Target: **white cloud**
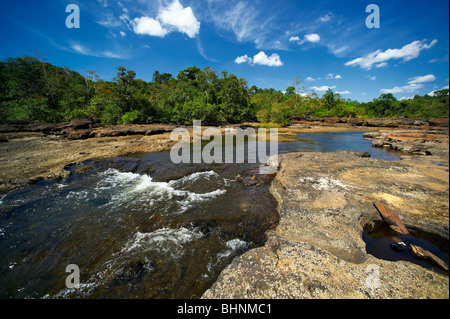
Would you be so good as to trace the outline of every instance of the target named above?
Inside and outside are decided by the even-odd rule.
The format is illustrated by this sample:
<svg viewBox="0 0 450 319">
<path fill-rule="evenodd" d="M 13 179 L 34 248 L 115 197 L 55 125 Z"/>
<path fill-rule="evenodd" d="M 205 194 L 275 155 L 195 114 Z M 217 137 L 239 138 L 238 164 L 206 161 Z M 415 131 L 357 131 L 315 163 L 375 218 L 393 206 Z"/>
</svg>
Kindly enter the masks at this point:
<svg viewBox="0 0 450 319">
<path fill-rule="evenodd" d="M 78 53 L 84 55 L 89 55 L 89 54 L 86 48 L 85 49 L 82 45 L 78 44 L 74 44 L 70 47 Z"/>
<path fill-rule="evenodd" d="M 310 76 L 306 78 L 305 81 L 311 82 L 316 80 Z"/>
<path fill-rule="evenodd" d="M 278 67 L 283 66 L 283 62 L 281 60 L 279 55 L 275 53 L 270 56 L 271 57 L 267 56 L 265 52 L 261 51 L 252 58 L 247 55 L 237 57 L 234 62 L 238 64 L 246 63 L 253 64 L 263 65 L 273 67 Z"/>
<path fill-rule="evenodd" d="M 375 65 L 376 68 L 380 68 L 388 66 L 388 63 L 386 62 L 381 62 L 383 63 L 379 63 Z"/>
<path fill-rule="evenodd" d="M 247 56 L 249 55 L 245 55 L 243 56 L 237 57 L 234 62 L 238 64 L 246 63 L 250 63 L 251 64 L 253 60 L 251 60 L 253 59 Z"/>
<path fill-rule="evenodd" d="M 316 43 L 320 41 L 321 39 L 319 35 L 315 33 L 313 33 L 305 35 L 303 39 L 299 39 L 301 38 L 297 36 L 291 36 L 289 40 L 291 42 L 297 42 L 298 45 L 301 45 L 305 43 L 305 42 Z"/>
<path fill-rule="evenodd" d="M 320 37 L 318 34 L 307 34 L 309 35 L 305 35 L 305 40 L 312 43 L 316 43 L 320 41 L 321 38 Z"/>
<path fill-rule="evenodd" d="M 372 80 L 376 80 L 376 76 L 375 75 L 373 76 L 367 75 L 368 76 L 364 76 L 367 78 L 369 78 L 367 79 L 374 81 Z"/>
<path fill-rule="evenodd" d="M 435 96 L 436 94 L 435 92 L 439 90 L 434 90 L 427 94 L 427 95 L 431 96 Z M 447 86 L 442 87 L 440 90 L 449 89 L 449 85 L 445 85 Z"/>
<path fill-rule="evenodd" d="M 327 86 L 323 86 L 317 87 L 318 86 L 315 86 L 311 87 L 311 89 L 316 91 L 323 92 L 328 90 L 329 89 L 334 89 L 337 87 L 335 86 L 330 86 L 332 87 Z"/>
<path fill-rule="evenodd" d="M 351 92 L 347 90 L 345 91 L 338 92 L 340 91 L 336 92 L 336 93 L 342 95 L 347 94 L 351 94 Z"/>
<path fill-rule="evenodd" d="M 410 84 L 400 87 L 397 86 L 391 89 L 381 89 L 380 92 L 383 93 L 387 94 L 390 93 L 394 94 L 408 92 L 410 93 L 415 91 L 424 87 L 424 85 L 423 84 L 419 84 L 414 83 Z"/>
<path fill-rule="evenodd" d="M 171 26 L 176 28 L 179 32 L 184 33 L 190 37 L 190 38 L 194 38 L 199 32 L 200 28 L 200 22 L 196 18 L 190 6 L 185 8 L 180 4 L 179 0 L 174 0 L 167 8 L 163 9 L 158 17 L 161 22 L 166 26 Z"/>
<path fill-rule="evenodd" d="M 346 66 L 355 66 L 359 65 L 363 69 L 370 70 L 374 64 L 377 67 L 382 67 L 387 65 L 387 61 L 394 59 L 402 59 L 402 62 L 406 62 L 416 58 L 419 56 L 421 51 L 433 47 L 438 41 L 435 39 L 428 44 L 424 42 L 427 40 L 418 41 L 414 41 L 411 43 L 406 45 L 399 49 L 389 49 L 385 51 L 377 50 L 368 54 L 364 56 L 345 63 Z"/>
<path fill-rule="evenodd" d="M 327 75 L 326 78 L 327 79 L 342 79 L 342 76 L 341 75 L 337 75 L 335 76 L 331 73 Z"/>
<path fill-rule="evenodd" d="M 329 13 L 325 15 L 320 17 L 318 20 L 318 21 L 322 22 L 326 22 L 330 20 L 331 18 L 331 13 Z"/>
<path fill-rule="evenodd" d="M 418 76 L 411 78 L 409 78 L 409 80 L 408 84 L 413 84 L 422 83 L 431 82 L 436 80 L 436 78 L 433 74 L 429 74 L 429 75 L 422 76 Z"/>
<path fill-rule="evenodd" d="M 281 60 L 279 55 L 275 53 L 273 54 L 269 57 L 265 54 L 266 53 L 262 51 L 258 53 L 258 54 L 254 56 L 253 61 L 254 64 L 265 65 L 273 67 L 278 67 L 283 66 L 283 62 Z"/>
<path fill-rule="evenodd" d="M 122 31 L 120 31 L 120 35 L 123 37 L 127 36 L 126 35 L 126 33 Z"/>
<path fill-rule="evenodd" d="M 185 34 L 191 38 L 193 38 L 199 33 L 200 27 L 200 23 L 196 18 L 190 6 L 185 8 L 180 4 L 179 0 L 174 0 L 169 6 L 161 9 L 159 15 L 155 18 L 144 16 L 140 18 L 135 18 L 131 23 L 134 33 L 160 37 L 164 37 L 169 33 L 173 31 L 177 31 Z M 122 18 L 126 20 L 126 17 Z"/>
<path fill-rule="evenodd" d="M 78 43 L 75 43 L 71 45 L 71 47 L 76 53 L 88 56 L 99 57 L 113 58 L 117 59 L 121 59 L 124 58 L 120 55 L 116 53 L 110 51 L 98 52 L 94 52 L 85 47 Z"/>
<path fill-rule="evenodd" d="M 132 21 L 133 31 L 137 34 L 139 34 L 160 37 L 165 37 L 166 34 L 167 36 L 168 31 L 162 27 L 162 26 L 159 21 L 152 18 L 146 17 L 145 16 L 140 18 L 136 18 Z"/>
</svg>

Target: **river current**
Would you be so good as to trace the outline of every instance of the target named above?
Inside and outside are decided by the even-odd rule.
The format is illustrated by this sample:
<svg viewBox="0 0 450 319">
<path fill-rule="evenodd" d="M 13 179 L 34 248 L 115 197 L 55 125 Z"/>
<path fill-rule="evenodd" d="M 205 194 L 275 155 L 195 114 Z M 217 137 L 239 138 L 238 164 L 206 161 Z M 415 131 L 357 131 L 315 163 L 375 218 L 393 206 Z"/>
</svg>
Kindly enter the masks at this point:
<svg viewBox="0 0 450 319">
<path fill-rule="evenodd" d="M 0 197 L 0 298 L 199 298 L 212 284 L 223 269 L 237 256 L 250 249 L 265 244 L 265 232 L 276 227 L 278 220 L 277 203 L 268 190 L 274 175 L 258 176 L 257 164 L 172 164 L 168 151 L 103 160 L 93 160 L 70 167 L 71 177 L 60 181 L 44 181 L 9 193 Z M 300 141 L 279 144 L 279 153 L 298 151 L 311 151 L 328 152 L 347 149 L 369 151 L 373 156 L 389 160 L 399 160 L 398 155 L 382 149 L 372 149 L 370 142 L 362 139 L 362 132 L 299 134 Z M 67 288 L 66 283 L 68 265 L 76 265 L 80 271 L 80 285 L 75 288 Z"/>
</svg>

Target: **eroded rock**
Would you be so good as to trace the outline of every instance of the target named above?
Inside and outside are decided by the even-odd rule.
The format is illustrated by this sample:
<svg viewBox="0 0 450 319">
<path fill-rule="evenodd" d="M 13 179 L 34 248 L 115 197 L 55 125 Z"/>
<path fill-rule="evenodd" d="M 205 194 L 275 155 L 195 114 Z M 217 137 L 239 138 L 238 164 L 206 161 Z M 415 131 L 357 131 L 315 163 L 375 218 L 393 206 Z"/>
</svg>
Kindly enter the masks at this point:
<svg viewBox="0 0 450 319">
<path fill-rule="evenodd" d="M 391 162 L 370 158 L 362 158 L 350 153 L 339 152 L 335 153 L 317 153 L 285 154 L 280 157 L 280 169 L 270 189 L 279 202 L 280 221 L 276 229 L 270 232 L 265 246 L 251 250 L 236 259 L 224 270 L 211 288 L 205 292 L 202 298 L 449 298 L 448 277 L 411 263 L 402 261 L 394 262 L 378 259 L 366 253 L 361 235 L 365 224 L 381 218 L 372 203 L 376 200 L 384 200 L 397 211 L 407 227 L 418 227 L 448 239 L 448 203 L 449 195 L 448 182 L 424 174 L 416 167 L 399 162 Z M 373 269 L 377 270 L 379 276 L 375 285 L 370 276 Z"/>
</svg>

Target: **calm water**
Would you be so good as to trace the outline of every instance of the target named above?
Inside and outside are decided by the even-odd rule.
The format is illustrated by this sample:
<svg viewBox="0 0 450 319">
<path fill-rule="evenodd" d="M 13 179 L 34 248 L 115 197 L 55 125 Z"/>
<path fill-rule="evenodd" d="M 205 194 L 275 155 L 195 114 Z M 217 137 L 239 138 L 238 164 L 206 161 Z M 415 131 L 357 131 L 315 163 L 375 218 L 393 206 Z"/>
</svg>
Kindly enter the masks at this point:
<svg viewBox="0 0 450 319">
<path fill-rule="evenodd" d="M 366 252 L 378 258 L 393 261 L 407 261 L 418 264 L 424 267 L 448 276 L 448 272 L 436 265 L 430 260 L 420 259 L 412 255 L 409 249 L 409 243 L 419 246 L 427 250 L 448 264 L 449 262 L 449 241 L 432 234 L 418 230 L 410 230 L 410 234 L 405 236 L 400 236 L 388 227 L 386 223 L 378 222 L 371 226 L 369 225 L 365 227 L 362 237 L 366 244 Z M 408 247 L 403 251 L 396 251 L 391 246 L 397 242 L 404 242 Z"/>
<path fill-rule="evenodd" d="M 382 148 L 372 148 L 372 141 L 364 139 L 361 135 L 365 132 L 332 132 L 330 133 L 299 133 L 298 136 L 300 141 L 285 143 L 280 143 L 279 150 L 280 153 L 296 152 L 334 152 L 340 150 L 347 150 L 349 149 L 369 152 L 373 158 L 378 158 L 391 161 L 395 161 L 400 160 L 400 153 Z"/>
<path fill-rule="evenodd" d="M 106 160 L 90 161 L 70 168 L 72 175 L 64 181 L 43 181 L 0 197 L 0 298 L 199 298 L 235 256 L 264 243 L 266 230 L 275 227 L 278 221 L 275 201 L 268 191 L 273 176 L 257 176 L 256 164 L 172 164 L 168 151 Z M 390 160 L 399 160 L 398 155 L 382 149 L 371 149 L 370 142 L 363 139 L 361 132 L 300 134 L 300 142 L 279 144 L 279 152 L 306 151 L 331 152 L 340 149 L 368 150 L 373 156 Z M 70 289 L 65 287 L 66 267 L 70 264 L 77 264 L 80 270 L 80 289 Z"/>
</svg>

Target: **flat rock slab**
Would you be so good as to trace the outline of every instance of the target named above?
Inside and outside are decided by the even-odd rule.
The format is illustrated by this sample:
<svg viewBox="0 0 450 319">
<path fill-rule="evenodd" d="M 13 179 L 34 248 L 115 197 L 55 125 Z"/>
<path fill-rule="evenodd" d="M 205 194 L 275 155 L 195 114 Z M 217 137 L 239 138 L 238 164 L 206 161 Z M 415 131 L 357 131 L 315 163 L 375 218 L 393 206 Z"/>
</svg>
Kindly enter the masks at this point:
<svg viewBox="0 0 450 319">
<path fill-rule="evenodd" d="M 267 243 L 263 246 L 249 251 L 237 258 L 223 271 L 211 288 L 204 293 L 203 298 L 395 298 L 449 298 L 449 282 L 447 277 L 412 263 L 401 261 L 394 262 L 378 259 L 366 253 L 362 234 L 364 225 L 375 220 L 382 220 L 373 202 L 377 200 L 383 200 L 396 210 L 407 228 L 418 228 L 448 238 L 449 182 L 422 173 L 418 168 L 399 162 L 390 162 L 372 158 L 359 157 L 352 153 L 339 152 L 335 153 L 293 153 L 280 156 L 279 171 L 270 189 L 279 202 L 280 221 L 278 227 L 269 233 Z"/>
</svg>

